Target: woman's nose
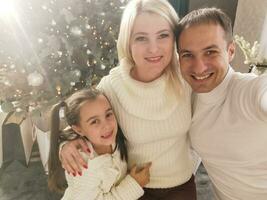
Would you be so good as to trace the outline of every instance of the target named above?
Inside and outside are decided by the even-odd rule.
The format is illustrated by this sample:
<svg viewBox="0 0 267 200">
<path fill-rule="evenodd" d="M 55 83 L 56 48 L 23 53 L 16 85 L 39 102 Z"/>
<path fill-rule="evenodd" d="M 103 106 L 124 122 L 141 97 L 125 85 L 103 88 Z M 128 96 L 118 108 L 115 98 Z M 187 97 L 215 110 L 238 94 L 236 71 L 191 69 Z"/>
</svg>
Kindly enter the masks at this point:
<svg viewBox="0 0 267 200">
<path fill-rule="evenodd" d="M 148 46 L 148 51 L 151 53 L 156 53 L 158 50 L 158 44 L 156 40 L 150 40 Z"/>
</svg>

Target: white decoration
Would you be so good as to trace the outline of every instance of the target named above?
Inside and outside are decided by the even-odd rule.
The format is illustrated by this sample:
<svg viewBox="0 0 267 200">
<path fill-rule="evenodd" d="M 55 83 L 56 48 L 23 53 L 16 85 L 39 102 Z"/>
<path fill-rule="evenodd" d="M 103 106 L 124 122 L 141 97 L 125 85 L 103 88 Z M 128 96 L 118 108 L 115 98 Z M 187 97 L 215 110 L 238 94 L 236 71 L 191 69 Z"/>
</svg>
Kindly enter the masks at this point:
<svg viewBox="0 0 267 200">
<path fill-rule="evenodd" d="M 59 117 L 60 119 L 64 119 L 65 117 L 65 108 L 63 107 L 61 107 L 59 111 Z"/>
<path fill-rule="evenodd" d="M 11 83 L 7 80 L 3 83 L 7 86 L 11 86 Z"/>
<path fill-rule="evenodd" d="M 53 19 L 51 23 L 52 26 L 55 26 L 56 25 L 56 21 Z"/>
<path fill-rule="evenodd" d="M 75 82 L 70 82 L 71 87 L 72 86 L 75 86 Z"/>
<path fill-rule="evenodd" d="M 43 39 L 42 38 L 38 38 L 38 43 L 41 43 L 39 44 L 43 43 Z"/>
<path fill-rule="evenodd" d="M 87 23 L 85 27 L 87 28 L 85 29 L 90 29 L 92 27 L 88 24 Z"/>
<path fill-rule="evenodd" d="M 86 54 L 88 55 L 92 54 L 91 50 L 89 49 L 87 49 Z"/>
<path fill-rule="evenodd" d="M 79 27 L 75 26 L 70 29 L 72 30 L 70 30 L 73 35 L 78 36 L 82 36 L 82 31 Z"/>
<path fill-rule="evenodd" d="M 42 5 L 42 9 L 45 10 L 47 10 L 47 6 L 46 5 Z"/>
<path fill-rule="evenodd" d="M 63 51 L 57 51 L 57 52 L 59 56 L 60 57 L 61 57 L 63 53 L 61 52 Z"/>
<path fill-rule="evenodd" d="M 77 69 L 75 71 L 74 69 L 74 74 L 78 77 L 82 76 L 81 75 L 81 71 Z"/>
<path fill-rule="evenodd" d="M 37 139 L 37 141 L 39 149 L 41 161 L 43 165 L 45 171 L 48 172 L 48 162 L 50 146 L 50 132 L 48 131 L 43 131 L 39 129 L 37 128 L 39 127 L 35 127 L 35 132 Z"/>
<path fill-rule="evenodd" d="M 28 115 L 25 120 L 23 120 L 20 126 L 22 140 L 25 154 L 27 166 L 29 163 L 30 157 L 32 150 L 33 145 L 36 138 L 36 135 L 34 133 L 33 125 L 32 121 Z"/>
<path fill-rule="evenodd" d="M 105 65 L 101 64 L 101 69 L 103 70 L 107 67 Z"/>
<path fill-rule="evenodd" d="M 20 108 L 16 108 L 16 112 L 21 112 L 24 111 Z"/>
<path fill-rule="evenodd" d="M 32 86 L 36 87 L 41 85 L 42 84 L 44 80 L 43 76 L 39 73 L 35 71 L 35 72 L 32 73 L 28 75 L 27 80 L 28 80 L 28 84 L 31 86 Z"/>
</svg>

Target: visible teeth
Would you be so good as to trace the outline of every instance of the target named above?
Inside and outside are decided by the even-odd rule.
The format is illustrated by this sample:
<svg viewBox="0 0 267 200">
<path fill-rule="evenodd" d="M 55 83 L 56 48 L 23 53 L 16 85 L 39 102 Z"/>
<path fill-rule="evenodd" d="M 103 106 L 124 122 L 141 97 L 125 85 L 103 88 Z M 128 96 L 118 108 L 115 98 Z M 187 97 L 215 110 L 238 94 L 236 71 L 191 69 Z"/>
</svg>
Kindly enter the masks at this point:
<svg viewBox="0 0 267 200">
<path fill-rule="evenodd" d="M 204 76 L 194 76 L 194 78 L 198 80 L 202 80 L 207 78 L 212 74 L 208 74 Z"/>
</svg>

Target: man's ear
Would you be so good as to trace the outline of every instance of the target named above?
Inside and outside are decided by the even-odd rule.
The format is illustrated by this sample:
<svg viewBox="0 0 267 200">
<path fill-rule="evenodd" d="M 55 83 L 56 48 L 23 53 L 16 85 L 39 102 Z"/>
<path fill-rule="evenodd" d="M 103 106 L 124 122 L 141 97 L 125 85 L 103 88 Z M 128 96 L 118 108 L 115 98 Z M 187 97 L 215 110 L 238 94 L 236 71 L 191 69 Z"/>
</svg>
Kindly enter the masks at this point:
<svg viewBox="0 0 267 200">
<path fill-rule="evenodd" d="M 232 61 L 235 55 L 235 44 L 232 40 L 228 45 L 228 51 L 227 51 L 229 59 L 229 63 Z"/>
<path fill-rule="evenodd" d="M 72 125 L 71 128 L 78 134 L 82 136 L 84 136 L 81 130 L 80 126 L 74 125 Z"/>
</svg>

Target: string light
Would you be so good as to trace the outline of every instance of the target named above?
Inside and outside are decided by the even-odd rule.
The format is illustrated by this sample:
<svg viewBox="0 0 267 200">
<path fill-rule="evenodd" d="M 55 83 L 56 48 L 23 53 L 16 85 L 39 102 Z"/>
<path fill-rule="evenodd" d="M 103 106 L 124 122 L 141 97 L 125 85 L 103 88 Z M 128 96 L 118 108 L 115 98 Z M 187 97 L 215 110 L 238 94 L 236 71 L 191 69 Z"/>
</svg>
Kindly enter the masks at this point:
<svg viewBox="0 0 267 200">
<path fill-rule="evenodd" d="M 74 90 L 80 89 L 86 85 L 96 84 L 100 80 L 101 76 L 108 72 L 111 67 L 116 65 L 117 59 L 113 59 L 116 54 L 116 45 L 114 40 L 117 36 L 119 25 L 119 19 L 120 9 L 118 14 L 116 9 L 119 2 L 104 0 L 107 2 L 101 1 L 95 1 L 85 0 L 92 3 L 85 5 L 85 1 L 77 1 L 77 4 L 65 4 L 60 5 L 58 0 L 48 0 L 48 3 L 34 4 L 25 1 L 26 5 L 19 10 L 20 12 L 25 7 L 29 13 L 41 11 L 39 19 L 37 14 L 35 21 L 31 18 L 27 19 L 27 16 L 21 20 L 21 26 L 33 31 L 27 36 L 35 54 L 29 58 L 25 56 L 24 62 L 20 62 L 20 56 L 9 53 L 2 48 L 5 43 L 0 41 L 0 54 L 3 59 L 0 67 L 5 73 L 18 71 L 17 75 L 21 76 L 16 79 L 15 75 L 11 82 L 8 78 L 2 80 L 4 90 L 11 88 L 9 98 L 16 97 L 19 101 L 23 102 L 23 109 L 29 105 L 34 101 L 40 107 L 44 106 L 44 102 L 52 101 L 45 98 L 51 97 L 50 92 L 53 91 L 57 97 L 62 97 L 66 94 L 70 94 Z M 19 85 L 19 90 L 17 82 L 22 83 L 23 77 L 27 76 L 33 69 L 45 76 L 44 86 L 45 90 L 35 91 L 32 92 L 32 87 Z M 73 79 L 74 76 L 70 76 L 69 72 L 79 69 L 83 75 L 79 80 Z M 31 100 L 31 102 L 24 101 L 24 97 L 38 94 L 38 100 Z M 82 5 L 87 7 L 95 6 L 92 14 L 87 12 L 85 7 L 79 7 Z M 42 25 L 39 30 L 29 29 L 37 22 L 41 22 L 37 25 Z M 18 0 L 0 0 L 0 2 L 14 2 Z M 8 31 L 3 30 L 2 33 L 8 34 Z M 99 8 L 98 3 L 104 4 Z M 4 7 L 0 5 L 0 10 Z M 12 57 L 6 55 L 4 54 L 10 54 Z M 52 99 L 55 100 L 54 93 Z M 32 63 L 28 64 L 29 59 Z M 55 88 L 52 90 L 46 88 Z M 45 19 L 40 18 L 43 16 Z"/>
<path fill-rule="evenodd" d="M 59 95 L 61 95 L 61 87 L 59 86 L 56 87 L 57 93 Z"/>
</svg>

